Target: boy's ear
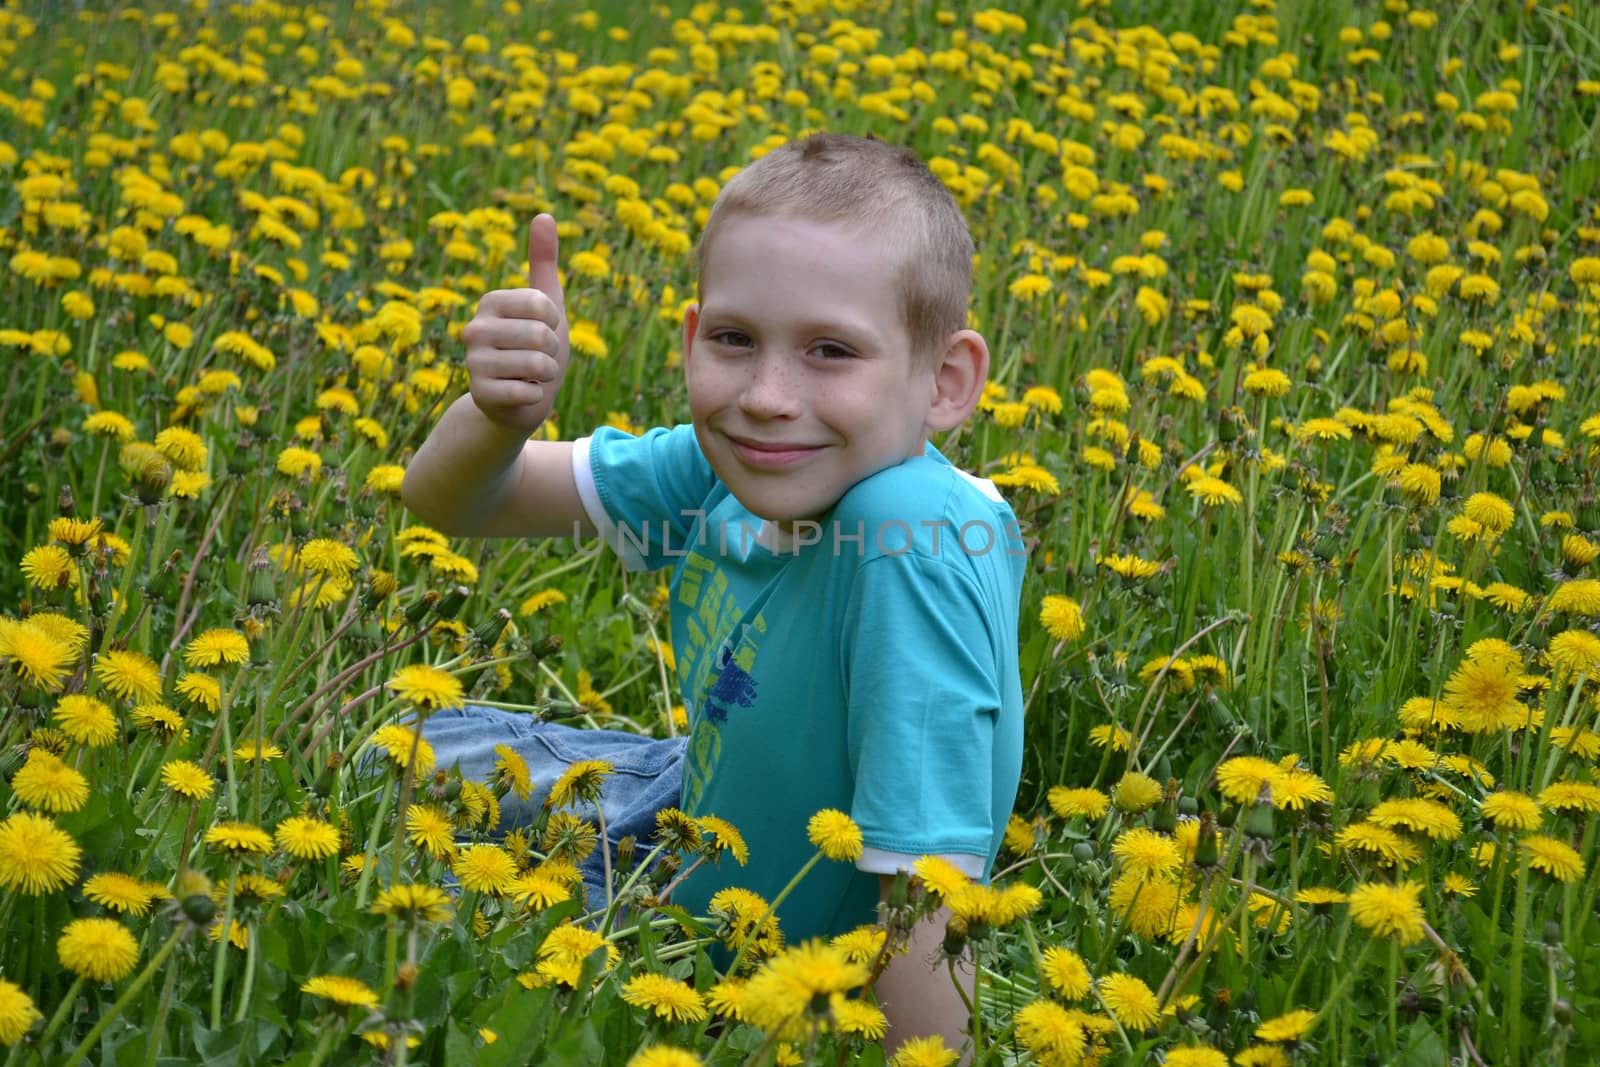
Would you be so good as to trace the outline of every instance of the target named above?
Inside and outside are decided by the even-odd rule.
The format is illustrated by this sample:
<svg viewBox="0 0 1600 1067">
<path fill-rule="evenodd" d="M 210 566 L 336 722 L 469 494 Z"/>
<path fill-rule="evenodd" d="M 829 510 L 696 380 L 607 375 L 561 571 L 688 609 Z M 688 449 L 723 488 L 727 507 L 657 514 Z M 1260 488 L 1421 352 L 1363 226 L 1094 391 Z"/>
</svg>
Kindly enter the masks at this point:
<svg viewBox="0 0 1600 1067">
<path fill-rule="evenodd" d="M 945 431 L 955 428 L 969 416 L 980 400 L 989 370 L 990 356 L 986 340 L 974 330 L 962 329 L 951 336 L 941 360 L 934 368 L 934 392 L 926 422 L 929 431 Z"/>
<path fill-rule="evenodd" d="M 699 313 L 698 303 L 691 303 L 685 310 L 683 322 L 683 354 L 685 365 L 689 361 L 692 345 L 697 329 Z"/>
</svg>

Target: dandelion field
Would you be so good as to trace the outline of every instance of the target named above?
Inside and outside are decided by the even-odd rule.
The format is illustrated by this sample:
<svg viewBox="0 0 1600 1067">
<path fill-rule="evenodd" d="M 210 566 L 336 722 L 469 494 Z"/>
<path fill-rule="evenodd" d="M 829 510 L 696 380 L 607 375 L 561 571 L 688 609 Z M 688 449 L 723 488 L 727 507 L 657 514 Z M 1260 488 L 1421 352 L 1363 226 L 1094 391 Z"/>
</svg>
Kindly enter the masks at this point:
<svg viewBox="0 0 1600 1067">
<path fill-rule="evenodd" d="M 871 981 L 911 920 L 942 903 L 979 971 L 969 1053 L 983 1064 L 1585 1063 L 1600 1046 L 1596 815 L 1600 810 L 1600 386 L 1594 329 L 1600 306 L 1600 9 L 1586 4 L 1021 3 L 1011 8 L 809 0 L 736 5 L 354 3 L 0 8 L 0 255 L 0 507 L 0 1047 L 7 1063 L 885 1063 Z M 575 863 L 596 846 L 585 802 L 605 768 L 564 780 L 536 824 L 507 833 L 499 808 L 526 787 L 514 757 L 487 783 L 453 777 L 403 722 L 467 699 L 564 722 L 666 736 L 682 729 L 662 576 L 628 574 L 599 543 L 452 541 L 410 519 L 397 497 L 406 460 L 465 382 L 458 336 L 483 291 L 525 284 L 527 218 L 546 209 L 559 219 L 574 356 L 551 435 L 684 421 L 678 325 L 694 290 L 692 246 L 722 180 L 763 148 L 816 128 L 878 135 L 916 147 L 966 207 L 979 251 L 971 315 L 996 355 L 983 409 L 939 446 L 1005 489 L 1031 541 L 1021 639 L 1028 740 L 1021 795 L 991 887 L 930 864 L 883 922 L 830 944 L 790 944 L 753 893 L 689 916 L 665 892 L 682 871 L 761 848 L 729 822 L 665 816 L 654 866 L 626 851 L 598 914 L 574 898 Z M 849 820 L 818 814 L 818 863 L 849 862 Z M 913 1043 L 893 1064 L 948 1064 L 955 1052 Z"/>
</svg>

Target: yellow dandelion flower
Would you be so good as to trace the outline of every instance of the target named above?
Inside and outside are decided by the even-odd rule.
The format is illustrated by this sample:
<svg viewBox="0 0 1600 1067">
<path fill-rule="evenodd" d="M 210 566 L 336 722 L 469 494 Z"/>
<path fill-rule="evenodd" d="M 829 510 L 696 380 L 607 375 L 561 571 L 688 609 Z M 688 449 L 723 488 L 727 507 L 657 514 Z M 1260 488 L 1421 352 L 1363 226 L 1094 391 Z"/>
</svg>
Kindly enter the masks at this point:
<svg viewBox="0 0 1600 1067">
<path fill-rule="evenodd" d="M 458 851 L 452 864 L 452 870 L 464 888 L 468 890 L 493 894 L 499 894 L 506 890 L 516 877 L 518 872 L 515 860 L 502 848 L 486 844 L 474 844 Z"/>
<path fill-rule="evenodd" d="M 0 822 L 0 887 L 33 896 L 54 892 L 70 883 L 76 871 L 82 852 L 75 840 L 48 817 L 30 812 L 17 812 Z"/>
<path fill-rule="evenodd" d="M 27 761 L 12 778 L 11 786 L 18 799 L 30 807 L 50 813 L 68 813 L 80 810 L 88 800 L 90 786 L 86 777 L 43 748 L 30 750 Z"/>
<path fill-rule="evenodd" d="M 1420 883 L 1404 881 L 1397 884 L 1363 883 L 1351 891 L 1349 903 L 1352 920 L 1376 936 L 1397 939 L 1401 945 L 1414 943 L 1423 937 L 1424 914 L 1420 902 L 1423 887 Z"/>
<path fill-rule="evenodd" d="M 1178 848 L 1171 838 L 1142 827 L 1137 827 L 1120 833 L 1110 850 L 1121 862 L 1123 871 L 1141 880 L 1145 880 L 1165 875 L 1176 870 L 1182 863 Z"/>
<path fill-rule="evenodd" d="M 315 860 L 334 855 L 340 850 L 340 836 L 337 828 L 328 823 L 310 816 L 300 815 L 288 818 L 279 823 L 274 833 L 278 847 L 296 859 L 305 860 Z"/>
<path fill-rule="evenodd" d="M 79 694 L 73 694 L 62 698 L 53 712 L 52 718 L 59 729 L 74 742 L 90 747 L 102 747 L 112 744 L 117 738 L 119 731 L 118 723 L 110 708 L 97 699 Z"/>
<path fill-rule="evenodd" d="M 162 765 L 160 776 L 163 784 L 185 799 L 200 800 L 210 797 L 215 787 L 215 781 L 211 774 L 192 761 L 184 760 L 173 760 Z"/>
<path fill-rule="evenodd" d="M 1526 830 L 1536 828 L 1542 820 L 1542 810 L 1537 801 L 1523 793 L 1507 790 L 1489 794 L 1480 804 L 1480 810 L 1484 818 L 1498 826 L 1516 830 Z"/>
<path fill-rule="evenodd" d="M 229 629 L 210 629 L 191 640 L 185 648 L 184 661 L 189 666 L 211 667 L 245 662 L 249 656 L 249 643 L 244 635 Z"/>
<path fill-rule="evenodd" d="M 1228 799 L 1237 804 L 1244 805 L 1256 803 L 1263 788 L 1274 786 L 1284 775 L 1283 768 L 1271 761 L 1255 756 L 1241 756 L 1231 758 L 1223 762 L 1216 771 L 1218 789 Z"/>
<path fill-rule="evenodd" d="M 1097 994 L 1106 1011 L 1126 1029 L 1141 1032 L 1158 1022 L 1161 1015 L 1160 1004 L 1155 995 L 1143 981 L 1131 975 L 1116 973 L 1103 977 L 1098 983 Z"/>
<path fill-rule="evenodd" d="M 1564 813 L 1591 813 L 1600 812 L 1600 787 L 1590 783 L 1573 781 L 1557 781 L 1541 790 L 1537 799 L 1540 806 L 1549 810 Z"/>
<path fill-rule="evenodd" d="M 401 668 L 387 683 L 387 687 L 415 706 L 432 710 L 447 708 L 458 708 L 462 706 L 464 689 L 459 678 L 441 669 L 425 664 L 416 664 Z"/>
<path fill-rule="evenodd" d="M 604 760 L 579 760 L 570 764 L 552 786 L 545 800 L 545 806 L 552 809 L 598 803 L 605 781 L 614 773 L 612 765 Z"/>
<path fill-rule="evenodd" d="M 406 810 L 406 828 L 409 840 L 416 846 L 425 850 L 431 858 L 449 858 L 454 853 L 454 828 L 448 816 L 444 812 L 433 806 L 412 804 Z"/>
<path fill-rule="evenodd" d="M 323 975 L 310 978 L 300 987 L 301 991 L 316 997 L 327 1000 L 342 1007 L 349 1006 L 368 1008 L 376 1008 L 380 1002 L 377 994 L 361 980 L 346 976 L 334 975 Z"/>
<path fill-rule="evenodd" d="M 419 778 L 427 775 L 433 770 L 436 760 L 432 746 L 415 731 L 403 725 L 391 724 L 379 728 L 368 742 L 374 747 L 384 752 L 398 769 L 412 767 L 414 775 Z"/>
<path fill-rule="evenodd" d="M 657 973 L 645 972 L 635 975 L 622 986 L 620 996 L 625 1002 L 647 1010 L 669 1023 L 698 1022 L 708 1017 L 704 999 L 693 987 L 682 981 Z"/>
<path fill-rule="evenodd" d="M 1110 798 L 1099 790 L 1085 787 L 1073 788 L 1054 786 L 1047 792 L 1047 801 L 1053 812 L 1061 818 L 1083 817 L 1093 819 L 1101 818 L 1109 809 Z"/>
<path fill-rule="evenodd" d="M 205 843 L 233 856 L 241 856 L 253 854 L 266 854 L 272 851 L 273 845 L 272 837 L 255 824 L 235 821 L 224 821 L 208 829 L 203 837 Z"/>
<path fill-rule="evenodd" d="M 121 872 L 102 872 L 88 879 L 83 885 L 82 892 L 86 898 L 114 912 L 124 912 L 139 916 L 147 914 L 157 895 L 156 886 Z"/>
<path fill-rule="evenodd" d="M 1084 633 L 1084 621 L 1082 611 L 1076 601 L 1066 596 L 1054 595 L 1046 595 L 1041 602 L 1040 622 L 1053 639 L 1060 641 L 1075 640 Z"/>
<path fill-rule="evenodd" d="M 369 910 L 374 914 L 383 915 L 409 922 L 426 922 L 439 923 L 448 922 L 452 916 L 449 894 L 444 890 L 434 886 L 401 883 L 381 891 Z"/>
<path fill-rule="evenodd" d="M 1152 778 L 1139 772 L 1130 771 L 1124 774 L 1112 790 L 1112 802 L 1122 811 L 1133 814 L 1147 810 L 1159 802 L 1163 794 L 1162 786 Z"/>
<path fill-rule="evenodd" d="M 83 918 L 68 923 L 57 941 L 57 955 L 63 967 L 80 977 L 97 982 L 117 982 L 132 971 L 138 960 L 138 942 L 127 928 L 116 920 L 107 918 Z"/>
<path fill-rule="evenodd" d="M 15 1045 L 38 1023 L 43 1022 L 43 1016 L 30 997 L 21 987 L 6 979 L 0 977 L 0 1045 L 9 1046 Z"/>
<path fill-rule="evenodd" d="M 114 650 L 100 654 L 95 661 L 94 674 L 106 690 L 121 699 L 143 703 L 159 700 L 161 694 L 161 677 L 158 665 L 149 657 L 140 652 L 129 650 Z"/>
<path fill-rule="evenodd" d="M 1261 1040 L 1274 1043 L 1298 1042 L 1308 1035 L 1316 1019 L 1316 1013 L 1306 1009 L 1297 1009 L 1264 1021 L 1255 1029 L 1254 1036 Z"/>
<path fill-rule="evenodd" d="M 863 845 L 861 829 L 849 815 L 834 809 L 824 809 L 812 816 L 808 822 L 807 832 L 811 843 L 829 859 L 841 862 L 854 863 L 862 855 Z"/>
</svg>

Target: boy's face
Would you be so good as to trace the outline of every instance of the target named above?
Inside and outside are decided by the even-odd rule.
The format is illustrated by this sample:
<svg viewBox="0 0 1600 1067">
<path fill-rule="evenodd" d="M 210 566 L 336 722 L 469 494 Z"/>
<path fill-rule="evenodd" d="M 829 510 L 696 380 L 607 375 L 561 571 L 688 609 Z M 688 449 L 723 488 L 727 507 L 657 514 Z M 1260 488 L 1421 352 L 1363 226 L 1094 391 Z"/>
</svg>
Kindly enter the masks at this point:
<svg viewBox="0 0 1600 1067">
<path fill-rule="evenodd" d="M 898 262 L 887 241 L 857 234 L 843 225 L 783 217 L 740 215 L 721 225 L 701 279 L 702 303 L 686 315 L 684 361 L 695 434 L 715 473 L 753 514 L 784 524 L 821 517 L 858 481 L 922 451 L 934 390 L 932 366 L 914 354 L 894 283 Z"/>
</svg>

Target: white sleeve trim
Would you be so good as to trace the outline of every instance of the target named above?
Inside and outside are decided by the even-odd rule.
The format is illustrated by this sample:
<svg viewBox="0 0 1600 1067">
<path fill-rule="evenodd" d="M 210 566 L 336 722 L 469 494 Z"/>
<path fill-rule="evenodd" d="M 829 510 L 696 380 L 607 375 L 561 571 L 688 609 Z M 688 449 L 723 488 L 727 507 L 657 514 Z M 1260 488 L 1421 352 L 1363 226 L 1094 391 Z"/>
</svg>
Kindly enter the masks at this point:
<svg viewBox="0 0 1600 1067">
<path fill-rule="evenodd" d="M 911 871 L 921 856 L 887 851 L 865 846 L 856 864 L 857 869 L 870 873 L 893 875 L 902 870 Z M 983 881 L 987 875 L 987 859 L 976 855 L 957 853 L 936 854 L 975 881 Z"/>
<path fill-rule="evenodd" d="M 575 440 L 572 452 L 572 470 L 579 497 L 586 514 L 604 542 L 611 545 L 629 570 L 645 570 L 645 561 L 629 538 L 620 537 L 617 525 L 611 519 L 600 500 L 590 458 L 591 437 L 586 436 Z"/>
<path fill-rule="evenodd" d="M 992 481 L 973 475 L 968 472 L 956 467 L 954 471 L 970 485 L 988 499 L 995 502 L 1003 502 L 1004 498 Z"/>
</svg>

